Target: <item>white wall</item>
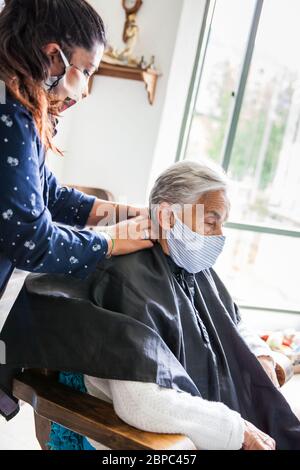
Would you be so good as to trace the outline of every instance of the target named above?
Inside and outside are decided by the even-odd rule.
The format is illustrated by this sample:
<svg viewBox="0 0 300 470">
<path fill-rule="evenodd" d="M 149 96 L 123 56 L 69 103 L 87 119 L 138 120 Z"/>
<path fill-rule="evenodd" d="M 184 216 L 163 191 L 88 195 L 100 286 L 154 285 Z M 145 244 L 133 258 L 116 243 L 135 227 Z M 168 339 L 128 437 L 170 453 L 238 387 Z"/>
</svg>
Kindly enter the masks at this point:
<svg viewBox="0 0 300 470">
<path fill-rule="evenodd" d="M 60 126 L 59 145 L 66 151 L 65 158 L 49 156 L 50 164 L 63 182 L 107 188 L 113 192 L 117 199 L 123 198 L 135 203 L 144 203 L 149 181 L 159 171 L 174 160 L 175 156 L 178 136 L 193 65 L 202 19 L 204 0 L 145 0 L 137 18 L 141 32 L 136 54 L 155 55 L 157 67 L 164 74 L 159 80 L 154 106 L 149 105 L 144 85 L 140 82 L 104 77 L 95 77 L 91 96 L 68 112 Z M 121 6 L 121 0 L 90 0 L 101 14 L 107 26 L 109 42 L 121 48 L 125 14 Z"/>
<path fill-rule="evenodd" d="M 197 51 L 205 6 L 205 1 L 201 0 L 185 0 L 178 29 L 171 70 L 169 76 L 169 82 L 162 116 L 153 159 L 152 169 L 148 183 L 148 192 L 149 192 L 157 176 L 167 167 L 175 161 L 185 108 Z"/>
</svg>

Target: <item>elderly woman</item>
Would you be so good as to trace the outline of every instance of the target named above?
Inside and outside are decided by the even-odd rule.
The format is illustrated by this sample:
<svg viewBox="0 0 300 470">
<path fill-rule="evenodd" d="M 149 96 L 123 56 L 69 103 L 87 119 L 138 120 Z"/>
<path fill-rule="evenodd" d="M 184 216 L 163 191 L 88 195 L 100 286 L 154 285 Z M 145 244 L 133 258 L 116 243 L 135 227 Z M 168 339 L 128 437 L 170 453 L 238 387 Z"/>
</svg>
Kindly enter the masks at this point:
<svg viewBox="0 0 300 470">
<path fill-rule="evenodd" d="M 155 262 L 167 262 L 172 275 L 169 290 L 163 292 L 163 296 L 181 299 L 179 317 L 171 309 L 170 328 L 173 321 L 181 320 L 180 337 L 176 343 L 180 350 L 176 352 L 187 371 L 197 375 L 195 382 L 202 385 L 201 395 L 206 398 L 199 397 L 177 390 L 166 388 L 150 383 L 98 379 L 86 375 L 85 383 L 89 393 L 103 399 L 111 400 L 119 417 L 129 424 L 143 430 L 164 433 L 180 433 L 188 436 L 199 449 L 275 449 L 275 441 L 243 419 L 240 414 L 224 404 L 233 399 L 232 378 L 229 370 L 222 370 L 222 361 L 226 362 L 221 337 L 217 338 L 219 327 L 217 318 L 209 318 L 209 312 L 204 312 L 203 298 L 208 284 L 214 290 L 216 304 L 230 299 L 216 275 L 211 269 L 224 246 L 223 225 L 229 214 L 229 201 L 226 193 L 227 181 L 223 170 L 185 161 L 170 167 L 158 178 L 150 195 L 150 203 L 154 224 L 159 226 L 159 245 L 154 248 L 152 276 L 157 275 L 157 289 L 159 289 L 159 269 Z M 276 387 L 278 386 L 271 350 L 257 335 L 251 333 L 235 311 L 232 325 L 243 338 L 257 358 Z M 160 321 L 166 321 L 166 314 L 159 311 L 165 304 L 159 302 L 159 295 L 151 295 L 152 289 L 147 292 L 147 279 L 145 279 L 144 310 L 154 308 L 151 304 L 157 303 L 151 317 L 154 324 L 161 331 Z M 136 278 L 145 278 L 143 262 L 137 265 Z M 173 349 L 175 341 L 168 332 L 164 339 L 169 347 Z M 202 345 L 196 345 L 188 335 L 193 334 Z M 238 356 L 239 350 L 233 348 L 232 353 Z M 224 308 L 222 315 L 229 315 Z M 94 442 L 95 448 L 103 448 Z M 138 316 L 143 321 L 143 313 Z M 185 341 L 192 344 L 184 346 Z"/>
<path fill-rule="evenodd" d="M 157 229 L 158 242 L 151 250 L 130 255 L 101 264 L 87 281 L 71 281 L 67 278 L 35 275 L 30 277 L 3 331 L 2 338 L 8 344 L 16 344 L 17 337 L 13 334 L 19 321 L 28 332 L 29 325 L 34 325 L 32 337 L 19 339 L 24 364 L 45 367 L 58 370 L 79 371 L 85 374 L 85 386 L 90 394 L 112 402 L 116 412 L 123 421 L 142 430 L 163 433 L 179 433 L 189 437 L 197 449 L 300 449 L 300 423 L 279 391 L 270 350 L 260 339 L 247 330 L 241 319 L 237 306 L 212 268 L 224 245 L 222 226 L 228 215 L 229 204 L 226 192 L 227 182 L 222 170 L 191 162 L 181 162 L 166 170 L 156 181 L 150 197 L 154 225 Z M 20 364 L 15 348 L 8 348 L 8 365 Z M 24 325 L 24 303 L 26 303 L 28 325 Z M 94 448 L 102 448 L 99 444 L 92 442 Z"/>
</svg>

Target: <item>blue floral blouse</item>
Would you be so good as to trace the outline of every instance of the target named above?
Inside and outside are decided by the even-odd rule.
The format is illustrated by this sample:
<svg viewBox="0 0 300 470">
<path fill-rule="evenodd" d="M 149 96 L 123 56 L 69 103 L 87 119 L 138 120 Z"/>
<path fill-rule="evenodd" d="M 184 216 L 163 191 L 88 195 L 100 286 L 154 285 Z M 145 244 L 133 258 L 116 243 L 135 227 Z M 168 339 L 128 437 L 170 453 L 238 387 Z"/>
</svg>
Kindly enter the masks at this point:
<svg viewBox="0 0 300 470">
<path fill-rule="evenodd" d="M 95 199 L 76 190 L 60 186 L 55 177 L 45 164 L 45 151 L 42 145 L 30 112 L 8 94 L 6 104 L 0 104 L 0 297 L 14 267 L 37 273 L 60 273 L 85 278 L 106 255 L 108 249 L 106 237 L 84 229 Z M 70 225 L 76 228 L 71 230 Z"/>
</svg>

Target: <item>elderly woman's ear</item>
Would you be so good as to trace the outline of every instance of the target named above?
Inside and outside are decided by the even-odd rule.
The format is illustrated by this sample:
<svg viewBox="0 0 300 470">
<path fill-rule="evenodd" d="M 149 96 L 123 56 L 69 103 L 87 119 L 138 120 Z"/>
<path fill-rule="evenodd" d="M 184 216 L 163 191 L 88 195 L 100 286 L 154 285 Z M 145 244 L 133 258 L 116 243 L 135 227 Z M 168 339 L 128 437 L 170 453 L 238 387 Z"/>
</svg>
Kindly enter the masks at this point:
<svg viewBox="0 0 300 470">
<path fill-rule="evenodd" d="M 164 231 L 168 231 L 174 227 L 175 221 L 174 210 L 171 205 L 165 202 L 160 204 L 157 210 L 157 220 L 159 225 L 163 232 Z"/>
</svg>

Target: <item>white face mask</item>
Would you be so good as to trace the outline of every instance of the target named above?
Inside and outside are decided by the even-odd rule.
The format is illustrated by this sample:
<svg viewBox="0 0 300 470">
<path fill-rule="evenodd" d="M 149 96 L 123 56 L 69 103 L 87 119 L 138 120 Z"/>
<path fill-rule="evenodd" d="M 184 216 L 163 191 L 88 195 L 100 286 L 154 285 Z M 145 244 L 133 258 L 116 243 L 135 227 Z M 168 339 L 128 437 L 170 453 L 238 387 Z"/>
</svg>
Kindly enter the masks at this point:
<svg viewBox="0 0 300 470">
<path fill-rule="evenodd" d="M 46 86 L 49 92 L 55 93 L 59 95 L 67 95 L 64 101 L 61 111 L 64 111 L 83 99 L 83 94 L 87 87 L 87 82 L 90 76 L 85 76 L 84 72 L 69 62 L 62 50 L 59 50 L 60 54 L 65 66 L 65 71 L 63 75 L 59 77 L 50 77 L 47 82 Z M 80 73 L 76 79 L 68 80 L 68 73 L 71 68 L 75 68 Z"/>
<path fill-rule="evenodd" d="M 205 236 L 192 231 L 188 226 L 184 224 L 175 216 L 175 223 L 173 228 L 169 232 L 169 236 L 167 240 L 170 253 L 170 256 L 176 264 L 178 266 L 183 268 L 190 273 L 197 273 L 203 270 L 211 268 L 215 263 L 222 251 L 225 243 L 226 237 L 224 236 Z"/>
</svg>

